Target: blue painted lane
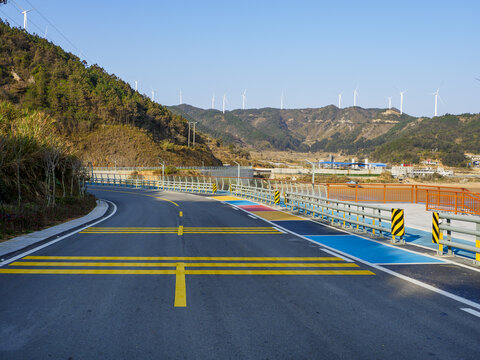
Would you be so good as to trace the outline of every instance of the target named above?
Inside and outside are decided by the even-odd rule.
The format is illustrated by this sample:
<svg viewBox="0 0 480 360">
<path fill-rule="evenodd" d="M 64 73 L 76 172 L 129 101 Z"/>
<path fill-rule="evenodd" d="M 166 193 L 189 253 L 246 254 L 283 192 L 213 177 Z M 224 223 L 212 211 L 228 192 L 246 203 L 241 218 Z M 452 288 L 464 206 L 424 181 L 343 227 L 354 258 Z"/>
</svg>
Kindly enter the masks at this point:
<svg viewBox="0 0 480 360">
<path fill-rule="evenodd" d="M 273 221 L 274 223 L 279 225 L 286 229 L 301 235 L 309 235 L 313 234 L 318 235 L 329 235 L 333 236 L 338 235 L 345 235 L 345 233 L 318 223 L 308 220 L 284 220 L 280 221 Z"/>
<path fill-rule="evenodd" d="M 408 251 L 403 249 L 382 244 L 353 235 L 333 236 L 328 236 L 308 235 L 307 238 L 324 245 L 351 255 L 374 264 L 403 264 L 426 263 L 444 263 L 444 261 Z"/>
<path fill-rule="evenodd" d="M 226 203 L 238 206 L 249 205 L 258 205 L 257 203 L 245 200 L 229 200 L 224 202 L 226 202 Z"/>
</svg>

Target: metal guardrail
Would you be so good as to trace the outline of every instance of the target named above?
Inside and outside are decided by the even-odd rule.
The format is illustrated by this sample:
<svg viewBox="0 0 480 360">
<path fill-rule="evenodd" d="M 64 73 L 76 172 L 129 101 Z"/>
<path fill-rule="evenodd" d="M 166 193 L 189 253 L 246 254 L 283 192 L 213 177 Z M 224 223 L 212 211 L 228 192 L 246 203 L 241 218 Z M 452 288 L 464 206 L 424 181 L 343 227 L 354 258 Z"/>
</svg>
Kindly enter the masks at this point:
<svg viewBox="0 0 480 360">
<path fill-rule="evenodd" d="M 370 205 L 347 201 L 335 200 L 317 196 L 286 192 L 284 195 L 285 206 L 289 207 L 293 210 L 298 209 L 304 212 L 305 215 L 309 215 L 313 218 L 317 217 L 321 220 L 330 222 L 333 225 L 339 225 L 347 229 L 359 232 L 365 232 L 370 228 L 373 236 L 378 230 L 380 237 L 387 233 L 391 233 L 392 208 L 390 208 L 374 205 Z M 392 237 L 392 243 L 396 242 L 395 237 Z"/>
<path fill-rule="evenodd" d="M 333 225 L 339 225 L 347 229 L 359 232 L 366 232 L 370 229 L 373 236 L 377 235 L 376 232 L 381 236 L 388 233 L 392 233 L 391 225 L 392 213 L 392 209 L 385 207 L 338 200 L 334 200 L 310 194 L 287 192 L 283 192 L 283 206 L 295 211 L 301 210 L 305 215 L 309 215 L 320 220 L 329 222 Z M 236 195 L 245 198 L 255 200 L 269 204 L 273 204 L 274 200 L 275 189 L 267 189 L 231 184 L 231 192 Z M 396 242 L 395 236 L 392 236 L 392 243 Z"/>
<path fill-rule="evenodd" d="M 213 188 L 214 182 L 202 182 L 167 180 L 156 180 L 134 179 L 122 179 L 106 177 L 100 177 L 92 176 L 86 184 L 105 185 L 109 185 L 125 187 L 158 189 L 187 192 L 212 194 L 216 192 Z"/>
<path fill-rule="evenodd" d="M 249 199 L 255 200 L 269 204 L 274 204 L 274 200 L 275 190 L 269 188 L 253 187 L 235 184 L 231 184 L 231 188 L 230 192 L 235 195 L 243 197 Z"/>
<path fill-rule="evenodd" d="M 440 232 L 440 237 L 438 241 L 439 247 L 438 251 L 439 255 L 443 255 L 444 251 L 443 247 L 446 246 L 448 255 L 453 255 L 452 247 L 453 248 L 461 249 L 475 253 L 475 262 L 480 265 L 480 217 L 476 216 L 460 215 L 454 215 L 442 213 L 437 213 L 440 220 L 439 228 Z M 470 245 L 452 240 L 452 233 L 455 233 L 475 236 L 475 240 L 461 239 L 467 242 L 471 242 L 474 244 Z M 455 227 L 451 225 L 451 220 L 466 222 L 475 224 L 475 230 L 471 230 L 466 228 Z M 446 231 L 447 235 L 446 240 L 443 236 L 443 231 Z"/>
</svg>

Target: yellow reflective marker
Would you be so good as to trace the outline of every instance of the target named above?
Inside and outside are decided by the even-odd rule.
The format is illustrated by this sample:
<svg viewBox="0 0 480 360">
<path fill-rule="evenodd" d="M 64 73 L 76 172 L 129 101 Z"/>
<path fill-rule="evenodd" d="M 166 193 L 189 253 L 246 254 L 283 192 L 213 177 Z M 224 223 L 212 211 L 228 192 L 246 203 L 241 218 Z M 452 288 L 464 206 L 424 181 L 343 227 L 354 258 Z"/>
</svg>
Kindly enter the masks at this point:
<svg viewBox="0 0 480 360">
<path fill-rule="evenodd" d="M 179 217 L 183 217 L 183 211 L 180 211 L 179 213 Z"/>
<path fill-rule="evenodd" d="M 183 235 L 183 225 L 180 225 L 178 228 L 178 234 L 179 236 Z"/>
<path fill-rule="evenodd" d="M 185 264 L 183 263 L 177 263 L 176 266 L 176 272 L 175 270 L 176 278 L 175 295 L 174 306 L 177 307 L 186 307 L 186 292 L 185 269 Z"/>
</svg>

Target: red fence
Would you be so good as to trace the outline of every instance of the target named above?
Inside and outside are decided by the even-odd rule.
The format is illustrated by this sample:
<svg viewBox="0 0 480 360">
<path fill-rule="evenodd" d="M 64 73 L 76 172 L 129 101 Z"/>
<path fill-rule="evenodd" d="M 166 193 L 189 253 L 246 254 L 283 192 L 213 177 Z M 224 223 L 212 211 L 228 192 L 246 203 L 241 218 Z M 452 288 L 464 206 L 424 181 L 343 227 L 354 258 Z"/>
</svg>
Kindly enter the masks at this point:
<svg viewBox="0 0 480 360">
<path fill-rule="evenodd" d="M 365 202 L 397 202 L 420 203 L 426 204 L 427 211 L 431 209 L 470 214 L 480 215 L 480 194 L 472 192 L 464 188 L 441 186 L 420 185 L 398 184 L 326 184 L 327 188 L 327 197 L 333 199 L 348 201 Z"/>
</svg>

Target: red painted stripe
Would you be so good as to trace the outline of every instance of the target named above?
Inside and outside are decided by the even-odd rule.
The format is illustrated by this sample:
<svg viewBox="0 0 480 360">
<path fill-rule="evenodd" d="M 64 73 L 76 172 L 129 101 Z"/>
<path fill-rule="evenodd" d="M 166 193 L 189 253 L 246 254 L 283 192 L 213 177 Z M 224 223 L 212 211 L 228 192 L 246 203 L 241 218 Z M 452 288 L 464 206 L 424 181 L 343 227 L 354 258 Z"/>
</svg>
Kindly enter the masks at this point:
<svg viewBox="0 0 480 360">
<path fill-rule="evenodd" d="M 245 205 L 241 206 L 237 206 L 247 211 L 275 211 L 274 209 L 261 205 Z"/>
</svg>

